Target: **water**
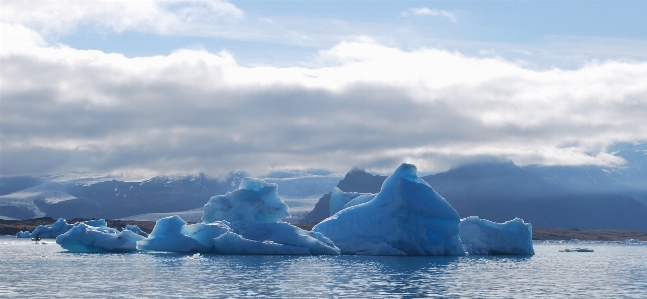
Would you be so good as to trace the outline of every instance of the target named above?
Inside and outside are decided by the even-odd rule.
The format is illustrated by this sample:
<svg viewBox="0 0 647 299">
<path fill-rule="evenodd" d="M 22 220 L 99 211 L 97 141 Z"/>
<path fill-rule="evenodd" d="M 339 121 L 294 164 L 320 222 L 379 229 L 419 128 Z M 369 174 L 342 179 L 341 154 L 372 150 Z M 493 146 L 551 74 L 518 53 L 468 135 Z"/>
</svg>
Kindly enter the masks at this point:
<svg viewBox="0 0 647 299">
<path fill-rule="evenodd" d="M 270 297 L 293 298 L 413 298 L 427 297 L 448 298 L 647 298 L 647 244 L 535 244 L 536 256 L 528 257 L 372 257 L 350 256 L 333 257 L 247 256 L 190 255 L 150 253 L 116 254 L 82 254 L 66 253 L 53 240 L 44 245 L 12 237 L 0 237 L 0 298 L 26 297 L 47 298 L 213 298 Z M 595 249 L 593 253 L 565 253 L 558 250 L 572 247 L 585 247 Z"/>
</svg>

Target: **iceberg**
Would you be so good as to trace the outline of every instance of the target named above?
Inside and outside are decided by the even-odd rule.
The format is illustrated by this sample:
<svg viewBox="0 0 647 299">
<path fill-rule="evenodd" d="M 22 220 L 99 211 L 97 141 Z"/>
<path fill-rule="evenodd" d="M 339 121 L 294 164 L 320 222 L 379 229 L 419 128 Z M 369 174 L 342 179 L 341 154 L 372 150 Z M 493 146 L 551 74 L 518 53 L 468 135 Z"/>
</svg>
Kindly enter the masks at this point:
<svg viewBox="0 0 647 299">
<path fill-rule="evenodd" d="M 274 254 L 297 255 L 337 255 L 341 252 L 330 240 L 319 233 L 306 231 L 279 220 L 289 216 L 288 207 L 277 195 L 277 185 L 267 183 L 260 179 L 246 178 L 241 181 L 239 188 L 226 194 L 212 197 L 204 207 L 202 219 L 204 223 L 194 224 L 188 224 L 178 216 L 172 216 L 158 220 L 151 234 L 145 239 L 138 242 L 137 248 L 143 250 L 165 251 L 186 253 L 195 252 L 225 254 Z"/>
<path fill-rule="evenodd" d="M 239 188 L 226 194 L 212 197 L 204 207 L 202 219 L 204 223 L 209 223 L 220 220 L 224 220 L 232 222 L 236 221 L 253 222 L 277 222 L 284 218 L 289 217 L 288 207 L 278 196 L 277 192 L 278 184 L 269 184 L 261 179 L 251 178 L 244 178 L 240 183 Z"/>
<path fill-rule="evenodd" d="M 197 240 L 190 237 L 182 233 L 183 228 L 188 224 L 178 216 L 176 215 L 157 220 L 156 224 L 151 233 L 147 238 L 142 240 L 137 243 L 137 249 L 146 250 L 187 253 L 192 252 L 203 252 L 208 250 Z"/>
<path fill-rule="evenodd" d="M 36 227 L 32 233 L 28 237 L 24 232 L 19 236 L 16 237 L 25 238 L 31 237 L 50 238 L 55 238 L 65 233 L 71 229 L 74 225 L 67 223 L 65 219 L 60 218 L 51 225 L 40 225 Z M 82 222 L 89 226 L 96 227 L 104 227 L 108 225 L 104 219 L 97 220 L 91 220 Z"/>
<path fill-rule="evenodd" d="M 281 244 L 270 241 L 258 241 L 247 239 L 238 234 L 230 232 L 220 236 L 214 240 L 215 245 L 218 249 L 218 253 L 225 254 L 265 255 L 308 255 L 311 253 L 305 248 Z"/>
<path fill-rule="evenodd" d="M 17 239 L 18 238 L 31 238 L 31 232 L 27 231 L 21 231 L 16 234 Z"/>
<path fill-rule="evenodd" d="M 380 192 L 371 200 L 365 203 L 343 209 L 315 226 L 312 231 L 318 232 L 333 241 L 336 246 L 340 248 L 342 254 L 371 255 L 435 255 L 458 256 L 465 255 L 459 234 L 459 215 L 453 207 L 424 181 L 418 177 L 416 166 L 409 164 L 401 164 L 383 184 Z"/>
<path fill-rule="evenodd" d="M 85 223 L 75 223 L 67 232 L 56 237 L 56 243 L 65 249 L 71 252 L 131 252 L 137 250 L 136 246 L 138 241 L 144 239 L 144 237 L 132 231 L 125 229 L 120 232 L 116 229 L 103 226 L 98 227 L 89 225 Z"/>
<path fill-rule="evenodd" d="M 467 254 L 472 255 L 534 255 L 534 251 L 532 243 L 532 228 L 530 223 L 524 223 L 523 219 L 518 218 L 502 223 L 497 223 L 482 219 L 476 216 L 471 216 L 461 220 L 459 228 L 459 234 L 465 250 Z"/>
<path fill-rule="evenodd" d="M 140 229 L 139 226 L 135 225 L 127 224 L 123 229 L 131 231 L 139 235 L 144 237 L 144 238 L 148 237 L 148 234 Z"/>
<path fill-rule="evenodd" d="M 369 201 L 373 199 L 376 194 L 368 193 L 346 192 L 343 191 L 337 187 L 334 187 L 331 193 L 330 208 L 330 214 L 331 216 L 342 210 L 346 208 L 364 203 Z"/>
</svg>

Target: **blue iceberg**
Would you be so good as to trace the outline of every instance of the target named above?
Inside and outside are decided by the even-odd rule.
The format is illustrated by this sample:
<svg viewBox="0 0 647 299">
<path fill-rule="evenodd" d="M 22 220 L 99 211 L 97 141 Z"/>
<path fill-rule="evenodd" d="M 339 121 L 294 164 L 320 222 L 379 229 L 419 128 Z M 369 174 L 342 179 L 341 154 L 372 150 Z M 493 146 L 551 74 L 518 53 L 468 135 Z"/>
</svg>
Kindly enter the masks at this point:
<svg viewBox="0 0 647 299">
<path fill-rule="evenodd" d="M 23 231 L 19 232 L 16 236 L 19 238 L 33 238 L 37 237 L 42 238 L 55 238 L 65 233 L 71 229 L 75 225 L 68 224 L 66 220 L 62 218 L 60 218 L 51 225 L 40 225 L 36 227 L 33 232 Z M 103 227 L 107 225 L 106 221 L 104 219 L 92 220 L 82 222 L 89 226 L 98 227 Z"/>
<path fill-rule="evenodd" d="M 353 206 L 368 202 L 372 200 L 377 194 L 368 193 L 346 192 L 343 191 L 337 187 L 334 187 L 331 193 L 330 210 L 330 214 L 331 216 L 344 209 Z"/>
<path fill-rule="evenodd" d="M 260 179 L 246 178 L 241 181 L 239 188 L 226 194 L 212 197 L 204 207 L 203 216 L 203 223 L 195 224 L 188 224 L 177 216 L 173 216 L 158 220 L 155 227 L 149 237 L 138 242 L 137 248 L 144 250 L 179 252 L 196 252 L 226 254 L 274 254 L 297 255 L 338 255 L 340 251 L 330 240 L 319 233 L 305 231 L 288 223 L 280 222 L 284 217 L 289 217 L 288 206 L 277 196 L 277 184 L 269 184 Z"/>
<path fill-rule="evenodd" d="M 459 214 L 424 181 L 417 176 L 415 165 L 401 164 L 383 184 L 381 191 L 371 201 L 344 209 L 315 226 L 312 231 L 318 232 L 329 238 L 340 249 L 342 254 L 372 255 L 435 255 L 458 256 L 465 255 L 459 235 Z"/>
<path fill-rule="evenodd" d="M 518 218 L 502 223 L 497 223 L 482 219 L 476 216 L 472 216 L 461 220 L 459 230 L 459 234 L 465 250 L 467 254 L 472 255 L 534 255 L 534 249 L 532 243 L 532 229 L 531 224 L 525 223 L 522 219 Z"/>
<path fill-rule="evenodd" d="M 137 242 L 145 238 L 144 237 L 132 231 L 125 229 L 120 232 L 116 229 L 103 226 L 98 227 L 88 225 L 85 223 L 76 223 L 65 233 L 56 237 L 56 243 L 65 249 L 71 252 L 129 252 L 136 251 Z"/>
</svg>

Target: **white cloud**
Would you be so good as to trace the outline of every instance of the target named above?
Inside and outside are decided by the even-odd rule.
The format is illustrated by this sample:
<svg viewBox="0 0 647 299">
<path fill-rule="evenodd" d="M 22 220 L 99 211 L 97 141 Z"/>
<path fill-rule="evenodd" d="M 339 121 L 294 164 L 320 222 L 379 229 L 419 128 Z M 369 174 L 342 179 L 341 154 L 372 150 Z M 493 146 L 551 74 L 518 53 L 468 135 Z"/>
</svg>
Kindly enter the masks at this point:
<svg viewBox="0 0 647 299">
<path fill-rule="evenodd" d="M 202 171 L 216 174 L 234 170 L 263 173 L 272 168 L 327 168 L 342 172 L 355 165 L 378 170 L 389 170 L 403 161 L 416 162 L 422 171 L 437 171 L 476 157 L 493 156 L 512 160 L 519 164 L 576 165 L 618 165 L 623 161 L 605 152 L 609 143 L 644 140 L 647 135 L 647 62 L 593 62 L 574 70 L 553 69 L 542 71 L 530 70 L 500 58 L 469 57 L 459 53 L 427 48 L 406 51 L 369 42 L 344 42 L 320 53 L 318 58 L 329 63 L 324 67 L 242 67 L 228 52 L 212 53 L 202 50 L 182 50 L 163 56 L 128 58 L 122 55 L 45 45 L 35 32 L 20 26 L 3 26 L 3 42 L 24 46 L 2 49 L 0 65 L 2 140 L 2 175 L 80 170 L 107 172 L 132 172 L 161 173 Z M 16 37 L 15 43 L 4 36 Z"/>
<path fill-rule="evenodd" d="M 458 22 L 457 21 L 455 14 L 451 12 L 444 10 L 432 9 L 425 7 L 422 7 L 418 8 L 412 8 L 402 12 L 401 13 L 402 16 L 416 15 L 417 16 L 441 16 L 447 18 L 453 22 L 454 23 Z"/>
<path fill-rule="evenodd" d="M 0 16 L 3 23 L 17 24 L 29 27 L 46 34 L 67 34 L 82 27 L 101 28 L 118 32 L 127 31 L 152 32 L 160 34 L 183 33 L 193 30 L 197 27 L 214 26 L 218 21 L 243 18 L 244 12 L 234 5 L 224 0 L 167 0 L 163 1 L 147 0 L 124 1 L 120 0 L 104 0 L 100 1 L 90 0 L 61 1 L 47 0 L 28 0 L 26 1 L 3 1 Z"/>
</svg>

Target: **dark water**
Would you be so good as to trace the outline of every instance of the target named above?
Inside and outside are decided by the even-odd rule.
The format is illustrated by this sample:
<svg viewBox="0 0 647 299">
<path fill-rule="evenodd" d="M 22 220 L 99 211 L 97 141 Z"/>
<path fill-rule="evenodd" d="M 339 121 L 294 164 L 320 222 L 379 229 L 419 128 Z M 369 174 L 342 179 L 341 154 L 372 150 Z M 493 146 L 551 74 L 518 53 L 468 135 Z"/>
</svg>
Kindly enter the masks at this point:
<svg viewBox="0 0 647 299">
<path fill-rule="evenodd" d="M 34 244 L 28 240 L 2 237 L 0 241 L 0 297 L 59 298 L 214 298 L 269 297 L 278 298 L 419 298 L 423 297 L 452 298 L 647 298 L 647 244 L 535 244 L 536 255 L 531 257 L 371 257 L 352 256 L 328 257 L 186 255 L 151 253 L 117 254 L 76 254 L 64 252 L 53 240 L 47 244 Z M 558 250 L 573 247 L 587 247 L 596 250 L 591 253 L 565 253 Z"/>
</svg>

